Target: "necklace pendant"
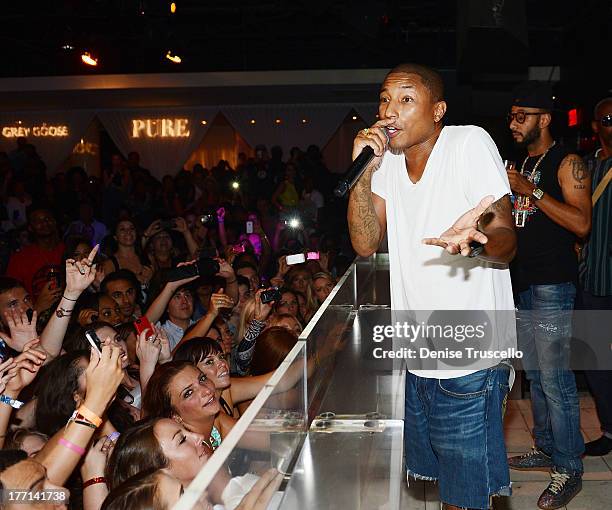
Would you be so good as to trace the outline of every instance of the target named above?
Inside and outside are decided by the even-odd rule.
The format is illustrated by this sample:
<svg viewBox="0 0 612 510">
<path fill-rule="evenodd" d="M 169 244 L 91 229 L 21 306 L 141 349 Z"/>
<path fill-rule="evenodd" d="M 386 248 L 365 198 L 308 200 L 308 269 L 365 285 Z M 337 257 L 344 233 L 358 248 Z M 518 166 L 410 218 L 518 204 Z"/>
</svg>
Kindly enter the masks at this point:
<svg viewBox="0 0 612 510">
<path fill-rule="evenodd" d="M 515 213 L 515 226 L 521 228 L 519 227 L 524 227 L 526 222 L 527 210 L 516 210 Z"/>
</svg>

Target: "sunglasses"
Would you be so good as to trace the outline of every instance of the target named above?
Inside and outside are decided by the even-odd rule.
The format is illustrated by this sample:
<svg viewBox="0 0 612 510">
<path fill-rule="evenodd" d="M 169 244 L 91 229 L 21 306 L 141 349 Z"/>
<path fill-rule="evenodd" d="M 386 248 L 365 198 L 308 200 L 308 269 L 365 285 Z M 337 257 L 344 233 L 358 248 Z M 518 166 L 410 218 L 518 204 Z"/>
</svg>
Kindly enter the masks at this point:
<svg viewBox="0 0 612 510">
<path fill-rule="evenodd" d="M 541 115 L 545 113 L 546 112 L 533 112 L 535 113 L 519 111 L 518 112 L 512 113 L 508 113 L 506 118 L 509 125 L 515 119 L 517 123 L 522 124 L 525 122 L 527 116 L 532 115 Z"/>
<path fill-rule="evenodd" d="M 611 127 L 612 125 L 612 114 L 608 114 L 603 116 L 597 121 L 604 127 Z"/>
</svg>

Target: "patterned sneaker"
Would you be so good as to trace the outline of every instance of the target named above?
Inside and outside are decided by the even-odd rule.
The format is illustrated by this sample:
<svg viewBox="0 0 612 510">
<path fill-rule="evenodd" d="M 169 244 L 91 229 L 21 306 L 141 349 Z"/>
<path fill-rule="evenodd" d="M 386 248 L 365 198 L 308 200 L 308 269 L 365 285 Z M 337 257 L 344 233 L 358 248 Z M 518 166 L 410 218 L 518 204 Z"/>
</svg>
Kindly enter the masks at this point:
<svg viewBox="0 0 612 510">
<path fill-rule="evenodd" d="M 518 470 L 532 470 L 552 468 L 553 464 L 551 457 L 547 455 L 536 447 L 533 447 L 531 451 L 525 454 L 508 458 L 508 464 L 510 468 Z"/>
<path fill-rule="evenodd" d="M 580 492 L 582 488 L 582 480 L 581 476 L 565 474 L 554 470 L 551 472 L 552 480 L 548 486 L 541 495 L 538 501 L 538 507 L 543 510 L 553 510 L 566 506 L 574 496 Z"/>
</svg>

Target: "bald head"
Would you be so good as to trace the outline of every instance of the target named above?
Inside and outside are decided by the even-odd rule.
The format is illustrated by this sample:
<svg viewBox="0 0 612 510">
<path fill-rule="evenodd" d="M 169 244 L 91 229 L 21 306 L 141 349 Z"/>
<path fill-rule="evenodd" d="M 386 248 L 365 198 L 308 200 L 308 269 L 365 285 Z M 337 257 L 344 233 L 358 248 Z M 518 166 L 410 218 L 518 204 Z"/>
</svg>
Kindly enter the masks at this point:
<svg viewBox="0 0 612 510">
<path fill-rule="evenodd" d="M 386 75 L 388 76 L 394 73 L 400 73 L 413 74 L 418 75 L 423 85 L 429 90 L 433 102 L 444 101 L 444 84 L 441 75 L 433 69 L 423 65 L 410 63 L 404 63 L 396 66 Z"/>
<path fill-rule="evenodd" d="M 608 110 L 612 105 L 612 97 L 608 97 L 599 101 L 595 107 L 594 110 L 593 114 L 595 119 L 599 119 L 603 113 L 604 110 Z"/>
</svg>

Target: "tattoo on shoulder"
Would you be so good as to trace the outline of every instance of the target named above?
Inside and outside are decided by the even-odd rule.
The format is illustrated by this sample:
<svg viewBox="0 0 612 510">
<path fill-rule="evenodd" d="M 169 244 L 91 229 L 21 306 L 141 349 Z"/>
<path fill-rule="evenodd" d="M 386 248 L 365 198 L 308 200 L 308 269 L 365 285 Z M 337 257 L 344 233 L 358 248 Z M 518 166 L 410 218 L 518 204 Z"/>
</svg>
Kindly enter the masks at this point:
<svg viewBox="0 0 612 510">
<path fill-rule="evenodd" d="M 505 195 L 499 199 L 491 204 L 480 217 L 478 223 L 479 229 L 483 229 L 496 217 L 507 215 L 511 215 L 512 209 L 512 204 L 510 199 L 510 195 Z"/>
<path fill-rule="evenodd" d="M 568 163 L 571 166 L 572 176 L 574 180 L 574 189 L 584 189 L 586 186 L 584 181 L 589 178 L 589 171 L 587 166 L 581 157 L 577 155 L 570 155 Z"/>
</svg>

